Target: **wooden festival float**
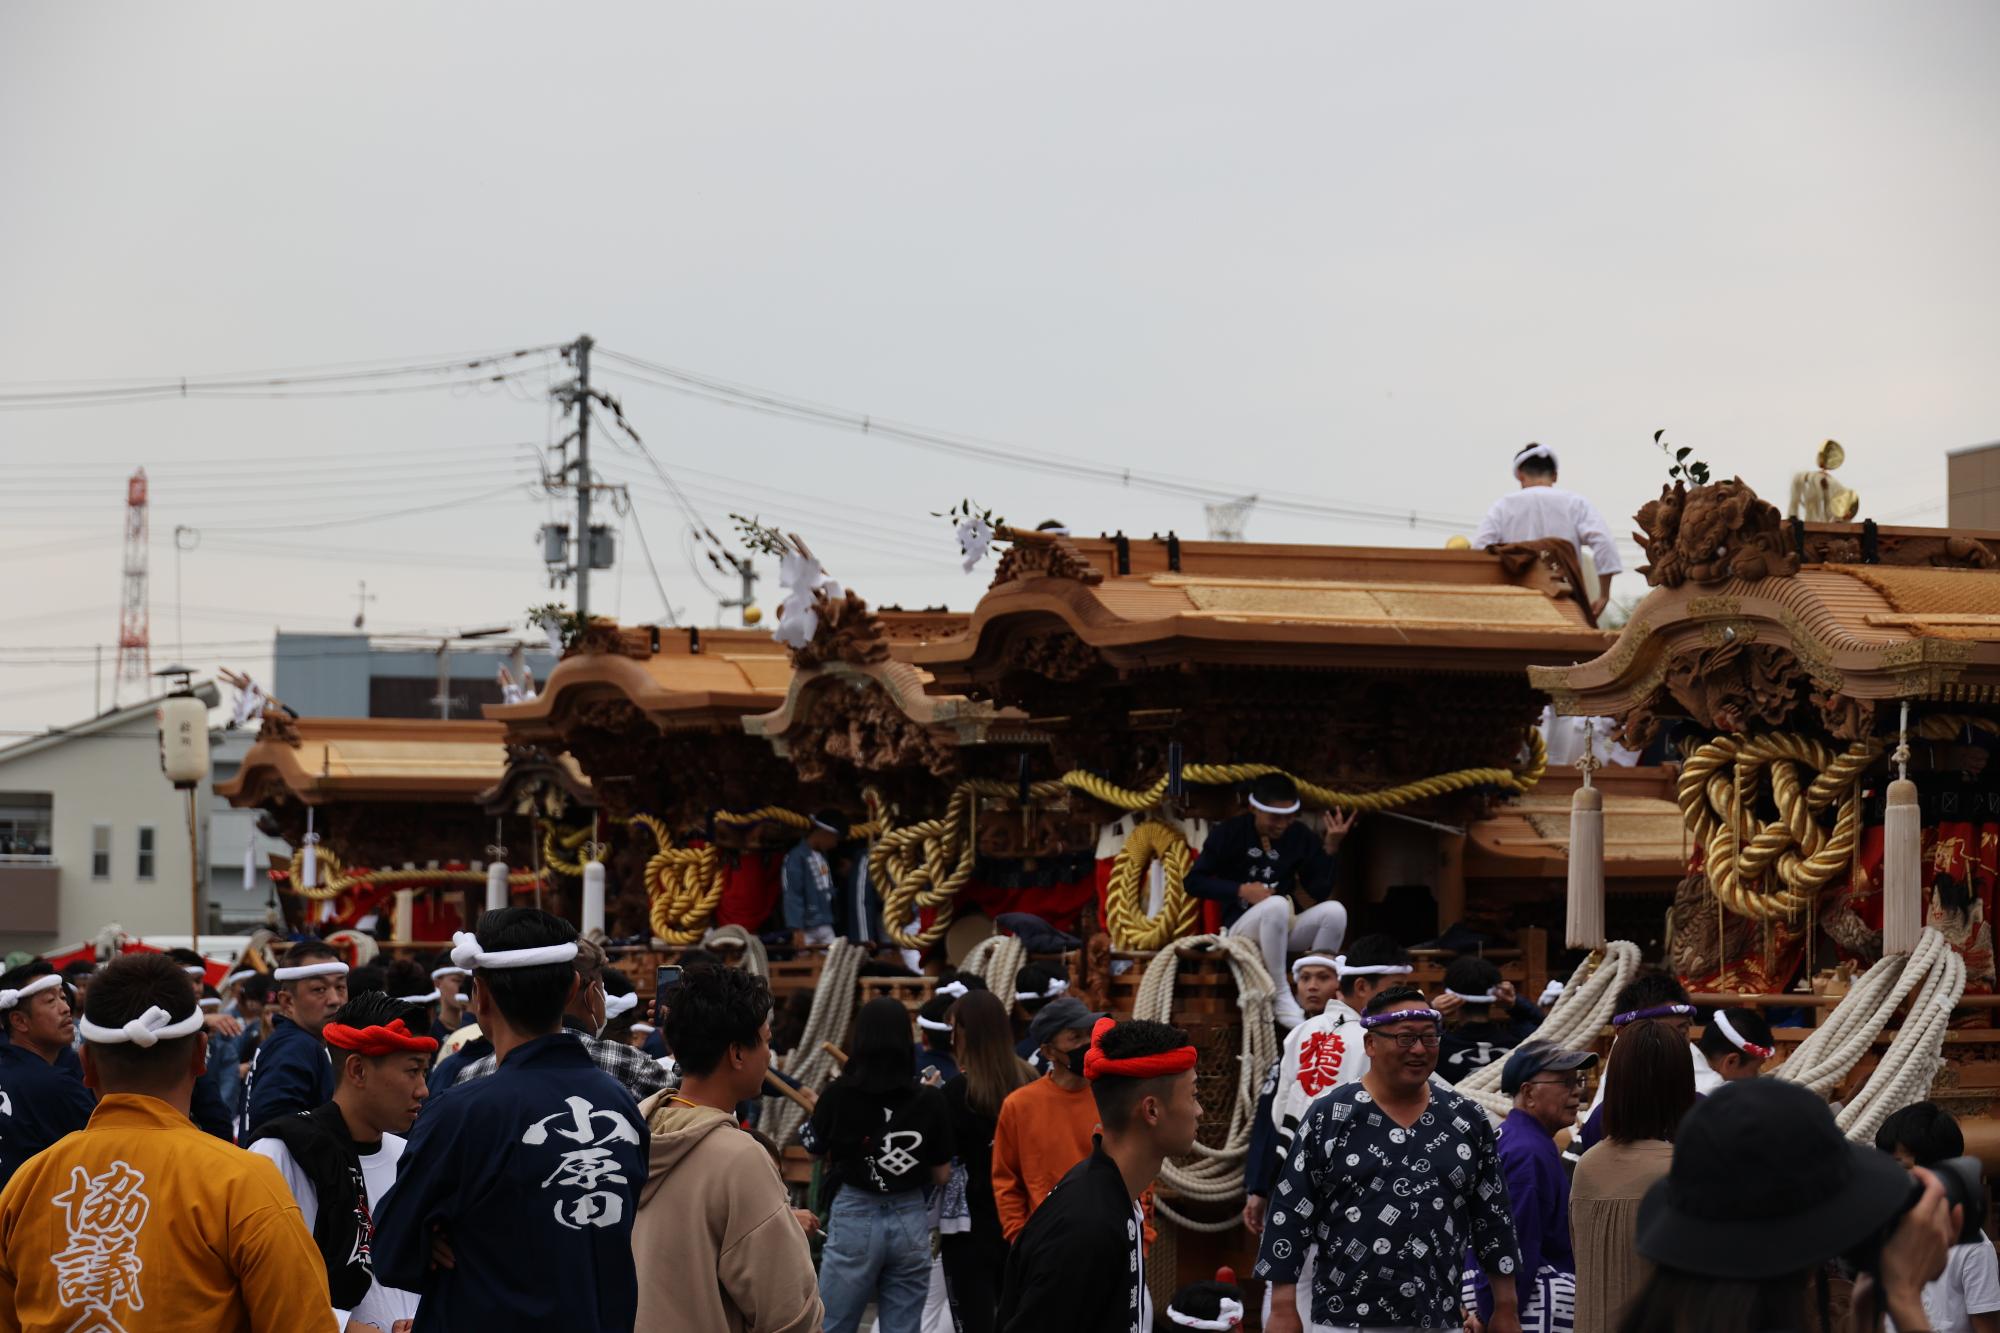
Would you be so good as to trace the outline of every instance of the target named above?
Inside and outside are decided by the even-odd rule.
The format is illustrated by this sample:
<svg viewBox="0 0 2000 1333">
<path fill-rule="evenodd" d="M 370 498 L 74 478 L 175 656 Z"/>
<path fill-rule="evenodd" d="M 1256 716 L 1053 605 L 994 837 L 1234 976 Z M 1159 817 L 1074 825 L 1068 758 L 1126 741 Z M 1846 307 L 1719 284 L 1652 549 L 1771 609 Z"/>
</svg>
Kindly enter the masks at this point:
<svg viewBox="0 0 2000 1333">
<path fill-rule="evenodd" d="M 2000 534 L 1788 520 L 1738 480 L 1669 488 L 1637 515 L 1651 590 L 1607 652 L 1578 666 L 1546 666 L 1530 674 L 1563 713 L 1611 717 L 1625 743 L 1640 748 L 1664 735 L 1683 759 L 1676 789 L 1687 859 L 1665 920 L 1666 960 L 1706 1005 L 1753 1004 L 1772 1010 L 1784 1059 L 1780 1073 L 1840 1100 L 1842 1128 L 1863 1139 L 1897 1106 L 1930 1095 L 1967 1118 L 1967 1140 L 1993 1167 L 2000 1156 L 2000 1033 L 1993 933 L 2000 796 L 1985 755 L 2000 727 Z M 1573 885 L 1569 943 L 1599 949 L 1596 977 L 1630 967 L 1640 951 L 1606 932 L 1592 884 Z M 1608 979 L 1592 1000 L 1568 996 L 1549 1023 L 1587 1041 L 1609 1013 Z"/>
<path fill-rule="evenodd" d="M 1342 891 L 1353 935 L 1379 929 L 1418 938 L 1467 917 L 1467 830 L 1504 799 L 1533 789 L 1545 766 L 1535 723 L 1545 700 L 1526 680 L 1529 663 L 1598 654 L 1608 637 L 1591 626 L 1565 547 L 1510 548 L 1502 552 L 1313 547 L 998 532 L 1007 548 L 964 633 L 910 650 L 909 661 L 932 675 L 928 690 L 1014 709 L 1037 744 L 1021 747 L 989 813 L 979 786 L 936 819 L 876 843 L 889 931 L 914 948 L 935 944 L 956 907 L 977 833 L 972 823 L 1086 825 L 1097 852 L 1103 934 L 1072 958 L 1072 992 L 1116 1012 L 1172 1021 L 1190 1030 L 1201 1050 L 1202 1144 L 1187 1161 L 1168 1164 L 1159 1195 L 1163 1253 L 1151 1267 L 1163 1290 L 1228 1261 L 1247 1271 L 1247 1240 L 1239 1225 L 1243 1160 L 1260 1079 L 1277 1052 L 1271 979 L 1253 942 L 1215 937 L 1216 919 L 1183 883 L 1209 822 L 1240 812 L 1239 786 L 1275 768 L 1296 777 L 1308 807 L 1367 813 L 1342 850 Z M 1560 897 L 1545 880 L 1515 911 L 1516 927 L 1559 920 Z M 1527 987 L 1520 951 L 1507 967 Z"/>
<path fill-rule="evenodd" d="M 531 818 L 491 813 L 487 796 L 508 778 L 510 759 L 500 724 L 478 720 L 295 718 L 273 699 L 265 707 L 259 733 L 234 778 L 216 788 L 233 806 L 261 810 L 260 829 L 295 848 L 289 860 L 274 858 L 270 870 L 288 929 L 340 936 L 374 916 L 392 920 L 390 952 L 433 950 L 493 902 L 536 893 L 545 883 L 539 872 L 506 868 L 533 865 L 538 834 Z"/>
</svg>

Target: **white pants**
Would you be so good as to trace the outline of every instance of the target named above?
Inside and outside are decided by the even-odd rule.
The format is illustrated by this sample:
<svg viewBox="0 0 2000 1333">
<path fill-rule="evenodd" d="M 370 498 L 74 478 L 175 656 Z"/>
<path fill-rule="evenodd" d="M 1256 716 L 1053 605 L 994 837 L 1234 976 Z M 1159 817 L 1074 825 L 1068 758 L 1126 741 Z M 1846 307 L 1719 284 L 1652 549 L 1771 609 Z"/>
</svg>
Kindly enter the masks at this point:
<svg viewBox="0 0 2000 1333">
<path fill-rule="evenodd" d="M 1288 951 L 1336 954 L 1344 938 L 1347 922 L 1346 908 L 1336 901 L 1323 902 L 1293 916 L 1290 900 L 1275 894 L 1249 908 L 1227 931 L 1228 935 L 1254 938 L 1258 943 L 1268 970 L 1279 991 L 1281 1012 L 1288 1002 L 1296 1005 L 1289 988 Z"/>
<path fill-rule="evenodd" d="M 821 925 L 807 928 L 801 932 L 804 944 L 808 946 L 829 946 L 835 938 L 833 925 Z"/>
</svg>

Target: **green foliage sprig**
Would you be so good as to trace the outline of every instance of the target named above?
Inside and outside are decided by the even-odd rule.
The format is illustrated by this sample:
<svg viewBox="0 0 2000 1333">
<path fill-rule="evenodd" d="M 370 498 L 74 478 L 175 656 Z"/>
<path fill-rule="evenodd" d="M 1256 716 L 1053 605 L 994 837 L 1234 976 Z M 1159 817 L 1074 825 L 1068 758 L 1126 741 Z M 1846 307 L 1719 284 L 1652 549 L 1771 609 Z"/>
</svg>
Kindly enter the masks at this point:
<svg viewBox="0 0 2000 1333">
<path fill-rule="evenodd" d="M 1655 431 L 1654 443 L 1670 458 L 1669 480 L 1695 486 L 1706 485 L 1711 479 L 1710 469 L 1706 464 L 1697 460 L 1689 461 L 1693 452 L 1691 447 L 1673 447 L 1664 440 L 1665 429 Z"/>
</svg>

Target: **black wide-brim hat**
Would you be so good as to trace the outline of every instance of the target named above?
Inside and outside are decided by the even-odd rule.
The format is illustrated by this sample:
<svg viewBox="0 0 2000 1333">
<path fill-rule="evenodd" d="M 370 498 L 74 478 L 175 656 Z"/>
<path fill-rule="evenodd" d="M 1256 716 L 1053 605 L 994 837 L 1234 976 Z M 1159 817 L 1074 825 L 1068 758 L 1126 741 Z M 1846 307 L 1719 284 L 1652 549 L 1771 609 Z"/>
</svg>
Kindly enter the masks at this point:
<svg viewBox="0 0 2000 1333">
<path fill-rule="evenodd" d="M 1911 1202 L 1920 1188 L 1914 1177 L 1886 1153 L 1845 1139 L 1825 1102 L 1804 1087 L 1769 1077 L 1729 1082 L 1692 1108 L 1677 1131 L 1670 1174 L 1647 1190 L 1639 1211 L 1636 1249 L 1655 1264 L 1715 1279 L 1756 1281 L 1796 1273 L 1847 1252 L 1880 1230 Z"/>
</svg>

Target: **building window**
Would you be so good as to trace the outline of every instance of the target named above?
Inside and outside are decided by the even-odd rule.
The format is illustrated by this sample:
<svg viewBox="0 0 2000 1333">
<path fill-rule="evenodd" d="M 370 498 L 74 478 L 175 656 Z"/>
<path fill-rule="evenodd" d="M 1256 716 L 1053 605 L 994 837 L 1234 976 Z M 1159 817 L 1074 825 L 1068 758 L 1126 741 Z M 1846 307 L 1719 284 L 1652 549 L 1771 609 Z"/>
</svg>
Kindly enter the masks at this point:
<svg viewBox="0 0 2000 1333">
<path fill-rule="evenodd" d="M 0 857 L 49 859 L 52 855 L 52 796 L 48 793 L 0 792 Z"/>
<path fill-rule="evenodd" d="M 137 831 L 137 877 L 142 880 L 150 880 L 155 878 L 155 848 L 156 832 L 153 826 L 140 826 Z"/>
<path fill-rule="evenodd" d="M 111 874 L 112 840 L 112 827 L 105 824 L 95 824 L 92 828 L 91 861 L 91 879 L 96 880 L 107 880 Z"/>
</svg>

